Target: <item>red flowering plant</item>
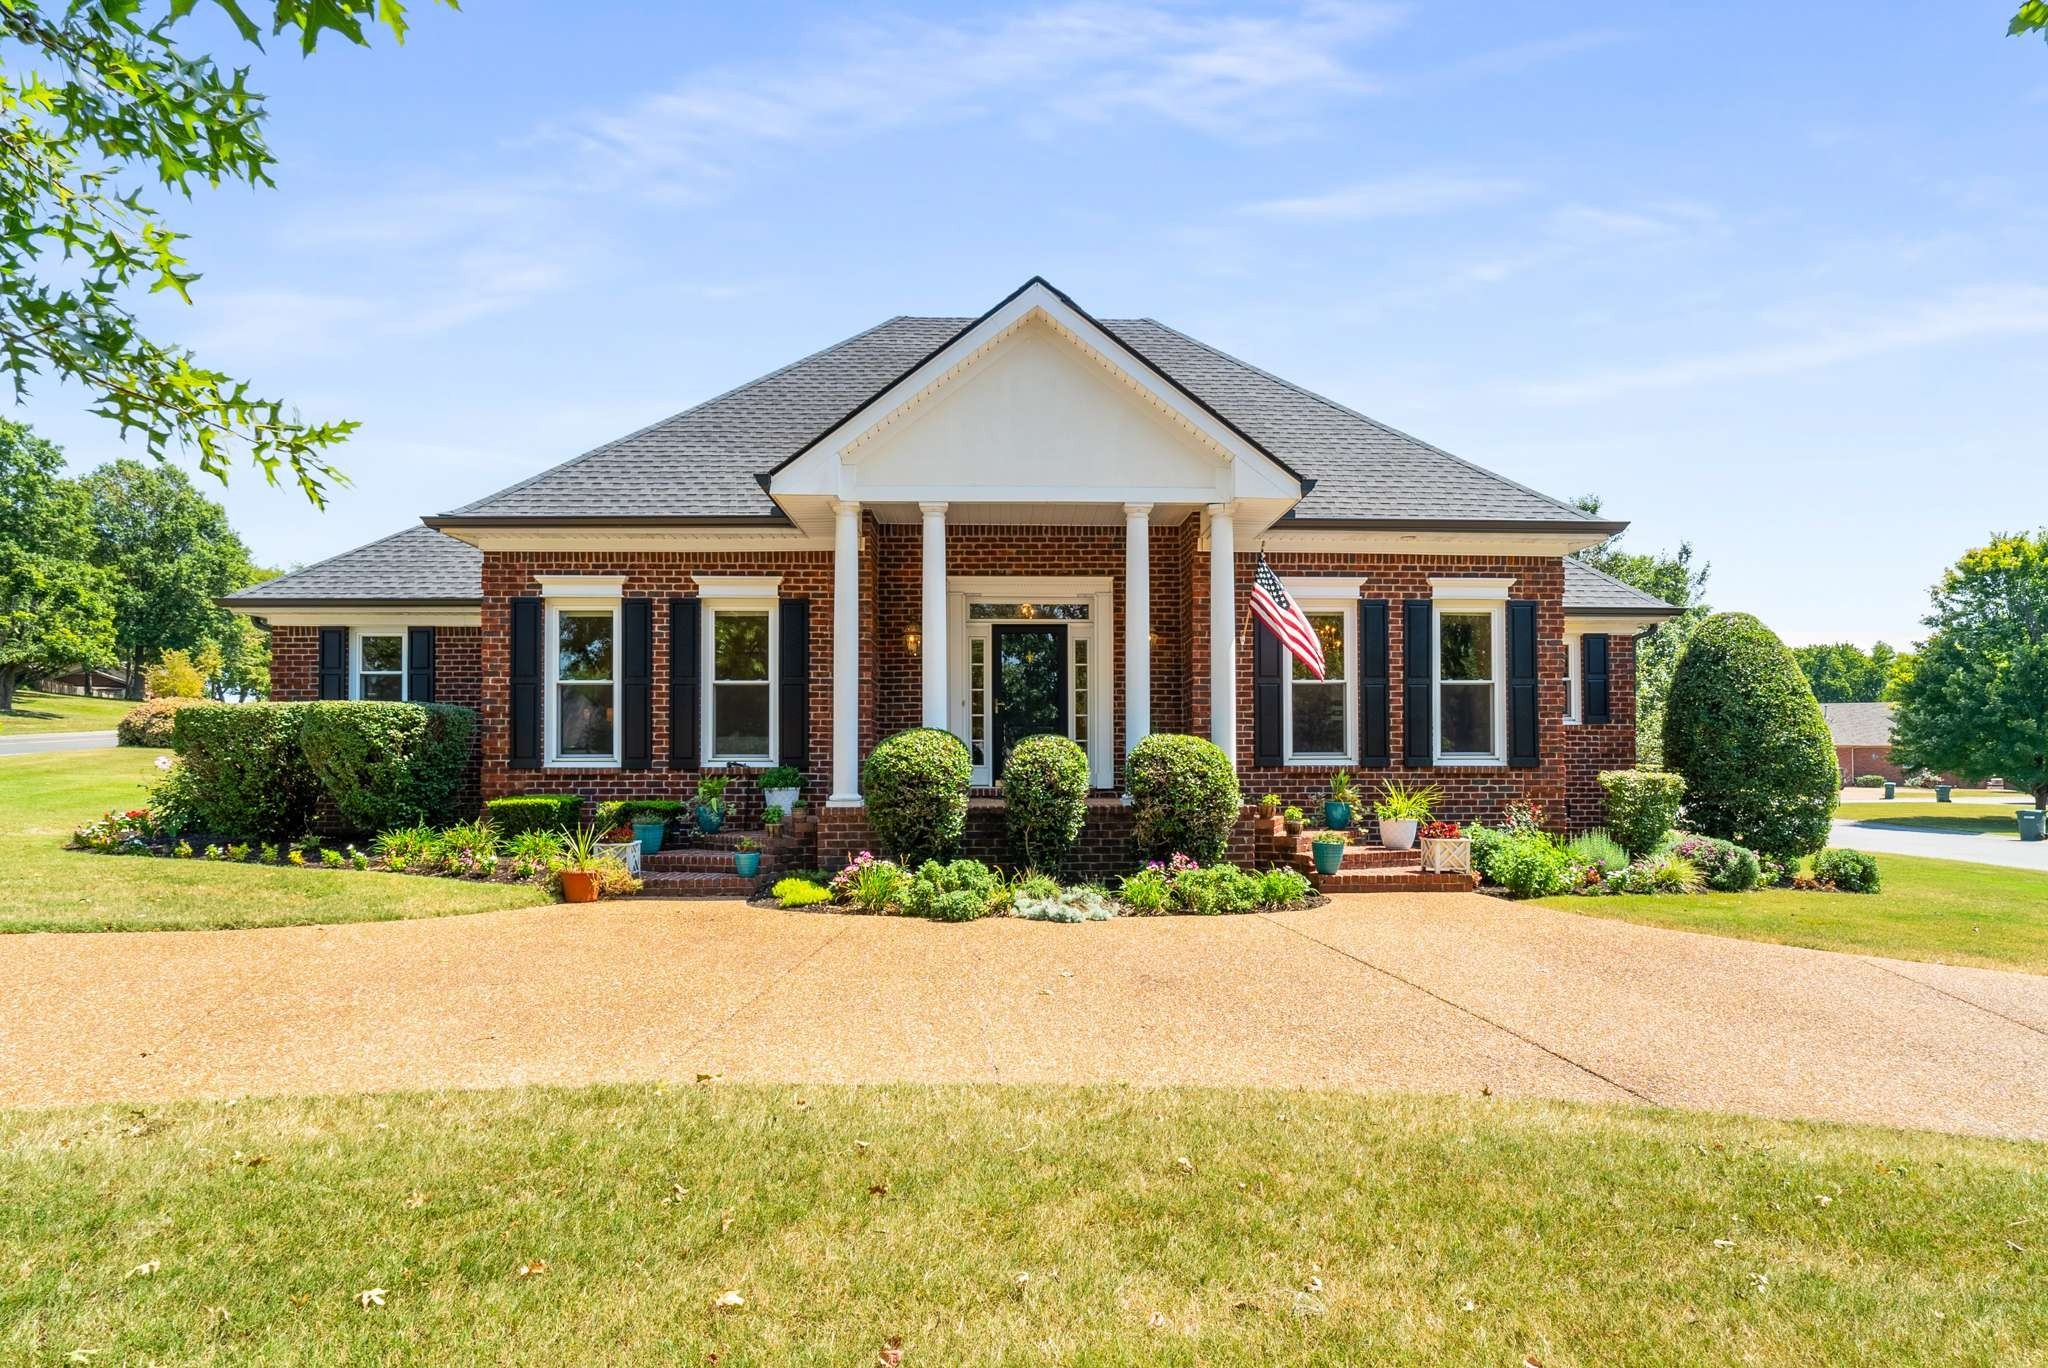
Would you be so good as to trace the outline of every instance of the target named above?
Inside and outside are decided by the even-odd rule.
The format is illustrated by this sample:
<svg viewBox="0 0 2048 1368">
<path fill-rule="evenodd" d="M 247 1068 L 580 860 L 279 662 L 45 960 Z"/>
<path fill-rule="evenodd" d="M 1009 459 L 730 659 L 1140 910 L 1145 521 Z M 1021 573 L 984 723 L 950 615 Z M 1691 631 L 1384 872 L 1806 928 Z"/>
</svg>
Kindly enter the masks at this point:
<svg viewBox="0 0 2048 1368">
<path fill-rule="evenodd" d="M 1439 840 L 1452 840 L 1461 838 L 1463 834 L 1459 823 L 1437 820 L 1423 825 L 1419 830 L 1419 836 L 1424 839 Z"/>
</svg>

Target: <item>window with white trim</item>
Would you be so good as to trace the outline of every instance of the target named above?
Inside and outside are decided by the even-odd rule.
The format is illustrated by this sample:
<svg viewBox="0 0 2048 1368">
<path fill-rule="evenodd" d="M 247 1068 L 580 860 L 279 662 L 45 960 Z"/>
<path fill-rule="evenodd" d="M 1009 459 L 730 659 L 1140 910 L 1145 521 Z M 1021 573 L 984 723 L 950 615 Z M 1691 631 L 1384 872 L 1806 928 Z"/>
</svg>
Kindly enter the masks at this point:
<svg viewBox="0 0 2048 1368">
<path fill-rule="evenodd" d="M 1326 671 L 1320 680 L 1290 652 L 1284 723 L 1287 763 L 1307 764 L 1352 762 L 1355 736 L 1353 654 L 1356 614 L 1356 598 L 1321 604 L 1297 595 L 1296 600 L 1320 640 Z"/>
<path fill-rule="evenodd" d="M 367 701 L 404 701 L 406 692 L 406 633 L 402 630 L 391 631 L 364 629 L 353 632 L 355 661 L 352 673 L 353 699 Z"/>
<path fill-rule="evenodd" d="M 1564 683 L 1565 687 L 1565 704 L 1562 719 L 1569 724 L 1579 722 L 1580 714 L 1582 652 L 1580 634 L 1568 634 L 1565 639 L 1566 654 Z"/>
<path fill-rule="evenodd" d="M 550 700 L 551 759 L 572 764 L 614 764 L 619 754 L 617 691 L 618 608 L 566 606 L 551 609 Z"/>
<path fill-rule="evenodd" d="M 1437 760 L 1450 763 L 1500 763 L 1504 719 L 1505 603 L 1438 601 L 1437 610 L 1436 663 L 1437 703 Z"/>
<path fill-rule="evenodd" d="M 705 674 L 708 681 L 706 734 L 711 741 L 708 763 L 751 762 L 773 764 L 776 754 L 775 659 L 777 652 L 775 610 L 772 603 L 727 604 L 714 602 L 708 607 L 705 637 L 708 659 Z"/>
</svg>

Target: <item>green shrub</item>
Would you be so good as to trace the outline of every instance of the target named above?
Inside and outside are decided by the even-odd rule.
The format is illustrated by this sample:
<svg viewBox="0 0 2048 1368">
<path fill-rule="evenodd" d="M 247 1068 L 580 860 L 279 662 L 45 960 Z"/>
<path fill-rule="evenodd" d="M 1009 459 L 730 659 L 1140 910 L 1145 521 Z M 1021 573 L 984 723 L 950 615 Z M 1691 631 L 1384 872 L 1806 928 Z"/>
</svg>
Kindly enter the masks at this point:
<svg viewBox="0 0 2048 1368">
<path fill-rule="evenodd" d="M 1225 753 L 1208 740 L 1192 736 L 1158 733 L 1146 737 L 1132 750 L 1127 765 L 1127 782 L 1133 803 L 1134 836 L 1141 855 L 1161 859 L 1183 853 L 1204 864 L 1223 859 L 1242 804 L 1237 778 Z"/>
<path fill-rule="evenodd" d="M 879 842 L 889 853 L 906 862 L 951 858 L 958 850 L 964 831 L 971 763 L 966 745 L 949 733 L 928 727 L 903 731 L 881 741 L 870 754 L 862 773 L 869 822 Z"/>
<path fill-rule="evenodd" d="M 1607 882 L 1627 869 L 1630 859 L 1628 851 L 1603 828 L 1596 828 L 1570 840 L 1564 847 L 1572 865 L 1574 890 L 1589 893 L 1608 892 Z"/>
<path fill-rule="evenodd" d="M 846 902 L 860 912 L 883 914 L 895 911 L 906 894 L 910 880 L 909 874 L 893 862 L 876 859 L 865 850 L 831 879 L 830 890 L 835 900 Z"/>
<path fill-rule="evenodd" d="M 1085 825 L 1090 771 L 1084 749 L 1067 737 L 1048 734 L 1029 737 L 1017 744 L 1006 761 L 1000 787 L 1006 806 L 1006 821 L 1012 849 L 1028 867 L 1055 873 L 1063 866 Z"/>
<path fill-rule="evenodd" d="M 758 787 L 764 791 L 802 788 L 803 773 L 795 767 L 777 765 L 763 771 L 757 776 Z"/>
<path fill-rule="evenodd" d="M 438 835 L 432 827 L 421 822 L 409 826 L 385 831 L 377 836 L 372 847 L 377 855 L 399 868 L 433 854 L 438 846 Z"/>
<path fill-rule="evenodd" d="M 175 712 L 174 745 L 191 780 L 189 795 L 195 825 L 211 833 L 288 841 L 308 829 L 321 793 L 320 781 L 305 758 L 299 736 L 308 704 L 191 704 Z"/>
<path fill-rule="evenodd" d="M 497 830 L 487 818 L 479 818 L 470 822 L 453 825 L 439 832 L 432 848 L 446 872 L 468 876 L 489 875 L 495 871 L 498 841 Z"/>
<path fill-rule="evenodd" d="M 1881 878 L 1877 861 L 1867 853 L 1849 849 L 1831 848 L 1823 850 L 1813 858 L 1813 874 L 1816 880 L 1841 892 L 1873 894 L 1880 892 Z"/>
<path fill-rule="evenodd" d="M 139 704 L 125 713 L 116 725 L 117 745 L 168 748 L 173 744 L 173 726 L 176 713 L 184 708 L 204 701 L 196 698 L 173 697 L 152 699 Z"/>
<path fill-rule="evenodd" d="M 1307 902 L 1313 891 L 1313 886 L 1305 875 L 1293 868 L 1277 867 L 1258 876 L 1258 899 L 1260 906 L 1268 908 L 1282 908 L 1295 906 Z"/>
<path fill-rule="evenodd" d="M 1172 876 L 1171 902 L 1180 911 L 1200 915 L 1238 914 L 1256 910 L 1260 903 L 1261 883 L 1258 877 L 1228 863 L 1182 869 Z"/>
<path fill-rule="evenodd" d="M 1673 853 L 1696 866 L 1708 889 L 1719 892 L 1747 892 L 1757 887 L 1762 877 L 1761 862 L 1754 852 L 1733 843 L 1703 835 L 1687 835 L 1676 844 Z"/>
<path fill-rule="evenodd" d="M 182 763 L 175 762 L 150 789 L 148 804 L 150 825 L 160 835 L 174 835 L 200 827 L 200 798 L 192 771 Z"/>
<path fill-rule="evenodd" d="M 1573 858 L 1553 837 L 1539 830 L 1489 833 L 1493 839 L 1482 840 L 1477 833 L 1487 828 L 1474 828 L 1474 863 L 1483 877 L 1520 899 L 1554 896 L 1570 890 Z"/>
<path fill-rule="evenodd" d="M 1170 897 L 1170 883 L 1165 871 L 1157 868 L 1146 868 L 1122 879 L 1119 886 L 1119 898 L 1126 906 L 1139 913 L 1154 914 L 1162 912 L 1167 908 Z"/>
<path fill-rule="evenodd" d="M 1110 919 L 1114 914 L 1114 907 L 1110 899 L 1099 889 L 1083 886 L 1061 890 L 1057 888 L 1050 896 L 1040 896 L 1017 890 L 1013 903 L 1013 914 L 1021 919 L 1062 923 L 1077 923 Z"/>
<path fill-rule="evenodd" d="M 333 701 L 305 704 L 299 739 L 307 762 L 344 821 L 361 830 L 376 831 L 413 821 L 446 820 L 453 812 L 462 791 L 476 725 L 475 712 L 455 705 L 394 702 Z"/>
<path fill-rule="evenodd" d="M 567 841 L 564 833 L 549 828 L 531 828 L 511 833 L 504 841 L 505 853 L 514 860 L 531 867 L 543 867 L 551 862 L 562 859 L 567 853 Z"/>
<path fill-rule="evenodd" d="M 1652 892 L 1672 894 L 1691 894 L 1699 892 L 1704 885 L 1704 880 L 1698 868 L 1688 859 L 1674 852 L 1650 857 L 1639 864 Z"/>
<path fill-rule="evenodd" d="M 1791 859 L 1821 849 L 1828 836 L 1841 782 L 1830 734 L 1804 673 L 1777 637 L 1748 614 L 1720 614 L 1706 619 L 1690 638 L 1674 670 L 1666 711 L 1664 741 L 1666 765 L 1685 776 L 1688 827 L 1769 854 Z"/>
<path fill-rule="evenodd" d="M 1866 774 L 1857 777 L 1854 782 L 1856 787 L 1875 789 L 1882 788 L 1886 781 L 1882 775 Z"/>
<path fill-rule="evenodd" d="M 1653 852 L 1673 828 L 1685 790 L 1684 777 L 1667 771 L 1637 769 L 1601 772 L 1597 779 L 1604 791 L 1608 833 L 1632 856 L 1639 857 Z"/>
<path fill-rule="evenodd" d="M 980 862 L 970 859 L 957 859 L 950 862 L 926 861 L 917 870 L 902 894 L 902 910 L 908 915 L 946 921 L 972 920 L 988 914 L 1002 884 L 1001 875 Z"/>
<path fill-rule="evenodd" d="M 829 902 L 831 895 L 827 888 L 808 879 L 796 877 L 786 877 L 777 881 L 770 891 L 783 908 L 798 908 Z"/>
<path fill-rule="evenodd" d="M 507 837 L 529 831 L 548 831 L 564 833 L 574 830 L 581 820 L 582 796 L 573 794 L 527 794 L 490 799 L 484 803 L 484 815 Z"/>
</svg>

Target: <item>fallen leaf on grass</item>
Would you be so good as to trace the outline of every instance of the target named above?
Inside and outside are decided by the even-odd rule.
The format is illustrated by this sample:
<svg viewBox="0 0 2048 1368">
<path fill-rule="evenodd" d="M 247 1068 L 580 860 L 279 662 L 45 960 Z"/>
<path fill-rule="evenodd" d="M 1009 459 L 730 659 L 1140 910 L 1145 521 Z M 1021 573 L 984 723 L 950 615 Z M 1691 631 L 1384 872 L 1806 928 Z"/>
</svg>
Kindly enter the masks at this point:
<svg viewBox="0 0 2048 1368">
<path fill-rule="evenodd" d="M 1466 1313 L 1471 1313 L 1477 1311 L 1476 1303 L 1471 1299 L 1464 1299 L 1459 1304 L 1459 1310 Z"/>
<path fill-rule="evenodd" d="M 868 1195 L 878 1197 L 887 1195 L 889 1188 L 887 1182 L 875 1182 L 868 1187 Z"/>
<path fill-rule="evenodd" d="M 418 1191 L 412 1191 L 403 1201 L 403 1205 L 409 1209 L 417 1209 L 425 1205 L 428 1199 L 425 1193 Z"/>
<path fill-rule="evenodd" d="M 151 1276 L 162 1267 L 159 1259 L 150 1259 L 132 1268 L 126 1276 L 130 1278 Z"/>
<path fill-rule="evenodd" d="M 736 1290 L 728 1290 L 723 1292 L 714 1300 L 713 1305 L 714 1309 L 738 1309 L 744 1307 L 745 1301 L 742 1295 Z"/>
<path fill-rule="evenodd" d="M 517 1277 L 524 1278 L 542 1275 L 547 1271 L 547 1263 L 543 1260 L 534 1259 L 520 1263 L 515 1273 Z"/>
<path fill-rule="evenodd" d="M 1714 1247 L 1724 1249 L 1729 1248 L 1733 1248 L 1735 1243 L 1732 1239 L 1718 1238 L 1712 1242 Z"/>
<path fill-rule="evenodd" d="M 355 1301 L 363 1310 L 385 1306 L 387 1291 L 382 1288 L 372 1288 L 355 1294 Z"/>
<path fill-rule="evenodd" d="M 81 1347 L 72 1349 L 67 1356 L 68 1361 L 72 1363 L 83 1364 L 89 1363 L 93 1356 L 101 1351 L 94 1349 Z"/>
<path fill-rule="evenodd" d="M 897 1368 L 903 1362 L 903 1351 L 901 1336 L 891 1336 L 885 1342 L 879 1353 L 878 1362 L 880 1368 Z"/>
<path fill-rule="evenodd" d="M 1162 1312 L 1153 1311 L 1148 1318 L 1148 1327 L 1155 1329 L 1164 1329 L 1168 1323 Z"/>
</svg>

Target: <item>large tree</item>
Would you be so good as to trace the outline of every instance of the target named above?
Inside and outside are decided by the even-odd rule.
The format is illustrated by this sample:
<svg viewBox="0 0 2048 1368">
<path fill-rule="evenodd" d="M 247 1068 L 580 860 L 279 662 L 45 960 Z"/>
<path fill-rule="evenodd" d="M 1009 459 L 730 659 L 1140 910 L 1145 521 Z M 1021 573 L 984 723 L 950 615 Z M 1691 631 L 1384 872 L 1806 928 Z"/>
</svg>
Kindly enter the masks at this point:
<svg viewBox="0 0 2048 1368">
<path fill-rule="evenodd" d="M 1898 681 L 1911 666 L 1911 654 L 1902 654 L 1880 640 L 1867 652 L 1848 642 L 1797 647 L 1792 651 L 1818 700 L 1823 703 L 1888 701 L 1893 697 Z"/>
<path fill-rule="evenodd" d="M 1976 777 L 2001 776 L 2031 792 L 2037 805 L 2048 807 L 2048 532 L 1997 536 L 1989 545 L 1966 552 L 1932 591 L 1932 612 L 1923 620 L 1931 630 L 1899 692 L 1893 738 L 1895 755 L 1905 764 Z"/>
<path fill-rule="evenodd" d="M 89 497 L 94 559 L 116 577 L 114 625 L 120 660 L 134 688 L 144 668 L 173 648 L 196 654 L 208 643 L 217 644 L 224 656 L 233 622 L 215 600 L 260 578 L 241 539 L 231 529 L 224 508 L 198 491 L 180 468 L 126 459 L 103 465 L 82 480 Z"/>
<path fill-rule="evenodd" d="M 1622 548 L 1623 534 L 1618 534 L 1597 547 L 1576 554 L 1577 559 L 1684 611 L 1639 641 L 1636 649 L 1638 756 L 1641 763 L 1654 766 L 1663 762 L 1664 711 L 1676 662 L 1696 628 L 1713 612 L 1702 596 L 1712 567 L 1706 563 L 1695 565 L 1691 543 L 1681 542 L 1675 553 L 1635 553 Z M 1574 502 L 1581 510 L 1597 516 L 1603 505 L 1598 495 L 1585 495 Z"/>
<path fill-rule="evenodd" d="M 317 504 L 340 477 L 325 454 L 354 428 L 354 422 L 302 422 L 282 400 L 256 397 L 244 381 L 204 365 L 187 349 L 145 332 L 129 305 L 137 292 L 168 292 L 186 300 L 198 276 L 182 254 L 181 239 L 144 195 L 148 181 L 170 194 L 189 196 L 195 184 L 269 186 L 274 160 L 264 140 L 265 100 L 247 86 L 247 68 L 224 72 L 210 56 L 183 48 L 197 0 L 0 0 L 0 363 L 22 398 L 37 376 L 74 381 L 90 396 L 92 410 L 140 437 L 152 458 L 191 451 L 201 469 L 222 479 L 244 452 L 272 483 L 287 475 Z M 272 0 L 267 15 L 272 35 L 291 34 L 305 54 L 329 31 L 361 45 L 380 24 L 402 42 L 406 26 L 404 0 Z M 261 47 L 263 32 L 241 0 L 213 0 L 244 42 Z"/>
<path fill-rule="evenodd" d="M 12 710 L 17 681 L 22 675 L 46 673 L 76 665 L 97 666 L 112 662 L 114 655 L 109 577 L 91 562 L 92 538 L 86 493 L 76 482 L 62 478 L 62 451 L 21 424 L 0 420 L 0 710 Z"/>
</svg>

